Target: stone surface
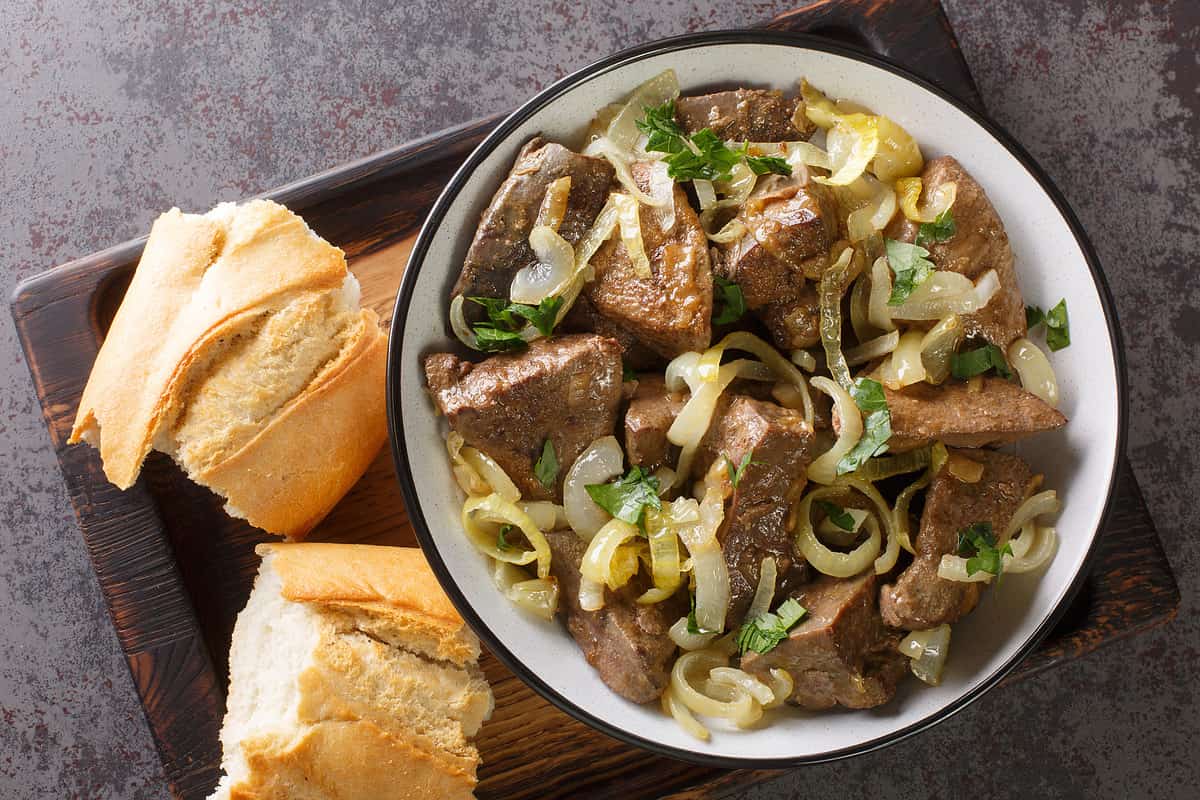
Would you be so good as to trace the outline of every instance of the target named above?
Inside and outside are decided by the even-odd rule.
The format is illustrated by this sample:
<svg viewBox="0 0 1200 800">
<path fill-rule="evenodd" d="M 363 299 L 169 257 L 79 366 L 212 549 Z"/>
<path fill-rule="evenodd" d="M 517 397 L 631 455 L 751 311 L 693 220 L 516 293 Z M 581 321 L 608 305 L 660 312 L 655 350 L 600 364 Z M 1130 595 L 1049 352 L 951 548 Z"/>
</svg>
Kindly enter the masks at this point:
<svg viewBox="0 0 1200 800">
<path fill-rule="evenodd" d="M 892 748 L 845 762 L 800 770 L 743 793 L 751 798 L 942 797 L 1194 797 L 1200 771 L 1190 749 L 1200 732 L 1194 666 L 1200 659 L 1200 623 L 1196 622 L 1200 516 L 1195 500 L 1200 443 L 1200 286 L 1193 277 L 1200 244 L 1200 92 L 1200 4 L 1193 2 L 946 0 L 966 55 L 993 115 L 1048 169 L 1092 235 L 1116 296 L 1131 369 L 1130 455 L 1183 590 L 1180 618 L 1167 627 L 989 695 L 934 730 Z M 270 2 L 108 3 L 49 1 L 7 4 L 0 23 L 0 267 L 6 291 L 26 276 L 146 231 L 156 213 L 175 204 L 192 211 L 263 190 L 455 123 L 509 108 L 569 70 L 626 45 L 682 31 L 741 26 L 788 8 L 787 2 L 599 4 L 494 0 L 451 15 L 442 3 Z M 0 316 L 0 604 L 6 624 L 0 642 L 0 797 L 165 798 L 158 761 L 60 481 L 10 317 Z"/>
</svg>

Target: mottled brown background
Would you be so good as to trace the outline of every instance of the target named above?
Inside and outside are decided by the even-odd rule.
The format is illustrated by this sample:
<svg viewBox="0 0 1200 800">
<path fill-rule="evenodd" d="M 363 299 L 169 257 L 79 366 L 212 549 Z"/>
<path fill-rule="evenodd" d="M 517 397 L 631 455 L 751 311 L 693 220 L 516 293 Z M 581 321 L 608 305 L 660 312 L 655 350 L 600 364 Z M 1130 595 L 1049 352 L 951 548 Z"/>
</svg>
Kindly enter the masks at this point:
<svg viewBox="0 0 1200 800">
<path fill-rule="evenodd" d="M 1200 88 L 1200 2 L 946 0 L 966 56 L 993 115 L 1033 152 L 1067 195 L 1095 242 L 1116 296 L 1128 348 L 1132 402 L 1130 455 L 1182 588 L 1180 618 L 1163 629 L 989 695 L 938 728 L 888 750 L 833 765 L 800 769 L 743 795 L 750 798 L 945 797 L 1197 797 L 1200 638 L 1197 603 L 1200 460 L 1200 272 Z M 789 3 L 486 2 L 453 13 L 442 3 L 290 2 L 35 2 L 0 1 L 0 266 L 4 287 L 61 262 L 145 232 L 157 212 L 176 204 L 189 211 L 248 195 L 458 122 L 510 108 L 557 77 L 616 49 L 673 33 L 751 24 L 788 8 Z M 73 519 L 8 314 L 0 316 L 0 751 L 0 797 L 165 798 L 158 761 Z"/>
</svg>

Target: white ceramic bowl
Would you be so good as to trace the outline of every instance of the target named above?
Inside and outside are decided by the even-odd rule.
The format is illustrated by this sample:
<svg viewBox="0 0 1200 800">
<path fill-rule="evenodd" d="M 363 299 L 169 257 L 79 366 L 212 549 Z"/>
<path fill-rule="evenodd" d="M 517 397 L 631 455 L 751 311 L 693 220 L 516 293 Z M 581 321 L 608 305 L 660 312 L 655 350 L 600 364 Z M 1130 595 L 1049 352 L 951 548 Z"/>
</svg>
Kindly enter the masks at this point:
<svg viewBox="0 0 1200 800">
<path fill-rule="evenodd" d="M 501 124 L 466 161 L 437 201 L 414 249 L 399 295 L 392 328 L 388 384 L 392 443 L 410 516 L 430 562 L 456 606 L 492 652 L 541 694 L 567 712 L 616 737 L 676 757 L 727 766 L 780 766 L 837 758 L 885 745 L 948 716 L 998 682 L 1051 628 L 1078 588 L 1109 502 L 1123 435 L 1123 372 L 1112 306 L 1091 247 L 1065 202 L 1025 152 L 995 126 L 933 86 L 887 62 L 813 38 L 752 32 L 688 36 L 656 43 L 610 57 L 560 81 L 528 102 Z M 535 620 L 499 597 L 483 559 L 464 538 L 459 521 L 461 499 L 444 453 L 443 426 L 423 388 L 422 355 L 456 345 L 446 334 L 447 299 L 480 215 L 526 140 L 539 131 L 551 140 L 575 145 L 594 112 L 665 68 L 674 68 L 686 93 L 713 86 L 752 85 L 789 88 L 804 76 L 831 95 L 853 99 L 900 122 L 917 138 L 926 157 L 949 153 L 958 158 L 986 189 L 1007 227 L 1025 300 L 1048 308 L 1064 296 L 1069 307 L 1072 345 L 1052 356 L 1069 425 L 1063 431 L 1023 441 L 1018 450 L 1059 492 L 1065 506 L 1057 524 L 1062 544 L 1044 574 L 1007 576 L 955 630 L 944 684 L 935 688 L 907 679 L 892 702 L 876 710 L 809 714 L 787 708 L 760 730 L 715 730 L 708 744 L 692 739 L 655 705 L 637 706 L 615 695 L 601 682 L 561 623 Z"/>
</svg>

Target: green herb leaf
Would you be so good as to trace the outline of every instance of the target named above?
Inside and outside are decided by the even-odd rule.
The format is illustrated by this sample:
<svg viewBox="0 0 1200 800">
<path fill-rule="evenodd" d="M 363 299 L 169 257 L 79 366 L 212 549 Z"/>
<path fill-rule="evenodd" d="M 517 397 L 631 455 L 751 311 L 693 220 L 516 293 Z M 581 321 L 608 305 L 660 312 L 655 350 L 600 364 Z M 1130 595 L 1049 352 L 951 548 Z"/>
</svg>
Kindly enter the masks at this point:
<svg viewBox="0 0 1200 800">
<path fill-rule="evenodd" d="M 502 552 L 507 551 L 513 547 L 513 545 L 507 541 L 506 536 L 513 530 L 515 526 L 508 524 L 503 524 L 499 530 L 497 536 L 497 548 Z"/>
<path fill-rule="evenodd" d="M 1070 345 L 1070 338 L 1069 321 L 1065 297 L 1057 305 L 1047 312 L 1045 317 L 1046 331 L 1046 341 L 1052 351 L 1058 351 Z"/>
<path fill-rule="evenodd" d="M 854 531 L 854 517 L 848 513 L 842 508 L 830 502 L 822 500 L 817 500 L 816 503 L 830 521 L 831 523 L 845 531 Z"/>
<path fill-rule="evenodd" d="M 735 282 L 714 274 L 713 325 L 720 325 L 728 324 L 739 320 L 747 311 L 744 295 L 740 286 Z"/>
<path fill-rule="evenodd" d="M 650 508 L 661 510 L 661 501 L 658 495 L 660 485 L 657 478 L 644 472 L 639 466 L 633 466 L 626 475 L 612 482 L 604 484 L 589 484 L 584 487 L 594 502 L 614 517 L 635 525 L 642 526 L 645 509 Z"/>
<path fill-rule="evenodd" d="M 726 468 L 731 484 L 734 488 L 738 487 L 746 469 L 752 462 L 753 451 L 752 450 L 744 455 L 739 464 L 735 465 L 732 460 L 725 456 Z"/>
<path fill-rule="evenodd" d="M 559 296 L 552 296 L 543 299 L 536 307 L 523 304 L 511 304 L 509 308 L 510 312 L 527 320 L 544 336 L 550 336 L 553 330 L 558 313 L 564 302 L 563 298 Z"/>
<path fill-rule="evenodd" d="M 675 120 L 675 104 L 673 100 L 669 100 L 660 106 L 654 107 L 643 107 L 644 117 L 635 123 L 639 131 L 648 135 L 646 150 L 674 154 L 686 149 L 684 138 L 685 134 Z"/>
<path fill-rule="evenodd" d="M 969 576 L 981 571 L 987 572 L 998 577 L 1002 569 L 1002 555 L 1012 555 L 1011 545 L 1006 543 L 1003 548 L 996 548 L 996 539 L 991 522 L 976 522 L 959 532 L 956 553 L 961 557 L 967 557 L 966 569 Z"/>
<path fill-rule="evenodd" d="M 495 353 L 522 349 L 527 346 L 527 342 L 516 332 L 498 329 L 489 323 L 480 323 L 473 327 L 479 349 L 483 352 Z"/>
<path fill-rule="evenodd" d="M 637 380 L 637 374 L 635 370 L 626 363 L 622 361 L 622 382 L 628 382 Z"/>
<path fill-rule="evenodd" d="M 925 247 L 929 244 L 945 242 L 953 237 L 956 233 L 956 224 L 950 208 L 948 208 L 937 216 L 932 223 L 922 223 L 919 227 L 915 242 L 918 247 Z"/>
<path fill-rule="evenodd" d="M 993 368 L 1002 377 L 1006 379 L 1011 378 L 1012 374 L 1002 351 L 995 345 L 989 344 L 977 349 L 955 354 L 952 360 L 952 375 L 959 379 L 965 379 L 982 374 Z"/>
<path fill-rule="evenodd" d="M 746 160 L 747 164 L 756 175 L 761 175 L 771 173 L 789 176 L 792 174 L 792 168 L 784 158 L 775 156 L 753 156 L 747 155 Z"/>
<path fill-rule="evenodd" d="M 701 179 L 714 181 L 727 180 L 731 177 L 731 170 L 746 154 L 745 149 L 731 150 L 711 129 L 706 128 L 689 137 L 696 150 L 687 147 L 667 157 L 668 175 L 677 181 Z"/>
<path fill-rule="evenodd" d="M 735 639 L 739 654 L 753 651 L 762 654 L 770 651 L 786 638 L 790 629 L 795 626 L 808 611 L 795 600 L 790 598 L 779 606 L 775 613 L 767 612 L 752 620 L 747 621 L 738 631 Z"/>
<path fill-rule="evenodd" d="M 1060 350 L 1070 345 L 1070 339 L 1069 320 L 1065 298 L 1048 312 L 1043 311 L 1039 306 L 1026 306 L 1026 316 L 1027 328 L 1032 329 L 1041 324 L 1045 324 L 1047 345 L 1054 351 Z"/>
<path fill-rule="evenodd" d="M 911 295 L 914 290 L 928 279 L 934 270 L 934 264 L 928 260 L 929 252 L 924 247 L 891 239 L 885 239 L 885 246 L 888 263 L 895 275 L 895 279 L 888 302 L 892 306 L 901 305 Z"/>
<path fill-rule="evenodd" d="M 541 455 L 534 465 L 535 478 L 549 491 L 554 492 L 557 477 L 560 467 L 552 441 L 547 437 Z"/>
<path fill-rule="evenodd" d="M 836 468 L 836 474 L 841 475 L 855 471 L 870 458 L 885 453 L 887 449 L 887 442 L 892 433 L 890 411 L 888 407 L 882 384 L 869 378 L 861 377 L 854 382 L 850 392 L 860 410 L 864 412 L 863 433 L 858 443 L 839 462 Z"/>
</svg>

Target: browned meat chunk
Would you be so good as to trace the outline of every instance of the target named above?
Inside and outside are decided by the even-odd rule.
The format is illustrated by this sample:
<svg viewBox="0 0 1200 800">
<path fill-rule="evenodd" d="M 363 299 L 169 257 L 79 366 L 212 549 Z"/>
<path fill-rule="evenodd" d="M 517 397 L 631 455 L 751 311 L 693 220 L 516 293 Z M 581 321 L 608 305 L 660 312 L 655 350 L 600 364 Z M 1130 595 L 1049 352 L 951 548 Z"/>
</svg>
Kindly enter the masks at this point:
<svg viewBox="0 0 1200 800">
<path fill-rule="evenodd" d="M 533 341 L 524 353 L 496 355 L 477 365 L 448 354 L 431 354 L 424 359 L 427 382 L 440 411 L 447 416 L 451 428 L 462 435 L 466 443 L 491 456 L 507 473 L 527 499 L 561 499 L 561 482 L 564 472 L 593 440 L 613 432 L 621 395 L 622 371 L 619 346 L 613 340 L 595 335 L 571 335 Z M 561 468 L 554 491 L 549 490 L 536 479 L 533 468 L 549 438 Z"/>
<path fill-rule="evenodd" d="M 483 214 L 452 294 L 507 298 L 513 277 L 523 268 L 538 261 L 528 243 L 528 237 L 550 184 L 564 176 L 572 178 L 567 207 L 558 232 L 572 245 L 578 244 L 605 203 L 614 172 L 607 160 L 577 154 L 556 143 L 547 143 L 537 136 L 522 148 L 510 173 Z M 472 304 L 468 304 L 467 313 L 476 314 Z"/>
<path fill-rule="evenodd" d="M 984 450 L 960 452 L 962 456 L 984 464 L 983 477 L 976 483 L 963 483 L 944 468 L 934 477 L 927 496 L 919 530 L 914 545 L 916 555 L 913 561 L 899 576 L 895 584 L 884 586 L 879 597 L 883 619 L 890 626 L 906 630 L 925 630 L 946 623 L 953 623 L 971 611 L 977 603 L 984 584 L 950 581 L 940 578 L 937 573 L 942 556 L 956 551 L 960 531 L 977 522 L 990 522 L 997 536 L 1001 534 L 1024 499 L 1034 477 L 1030 468 L 1019 458 L 1005 453 Z"/>
<path fill-rule="evenodd" d="M 728 141 L 771 142 L 806 140 L 814 133 L 815 127 L 807 118 L 802 116 L 803 130 L 797 130 L 792 119 L 797 101 L 786 99 L 780 90 L 739 89 L 698 96 L 680 97 L 676 103 L 676 114 L 678 122 L 689 135 L 708 127 L 719 137 Z"/>
<path fill-rule="evenodd" d="M 802 349 L 814 346 L 820 342 L 820 312 L 816 283 L 805 283 L 795 299 L 766 305 L 759 310 L 758 314 L 777 345 L 784 350 Z"/>
<path fill-rule="evenodd" d="M 806 184 L 795 178 L 771 175 L 761 179 L 744 206 L 740 218 L 749 230 L 742 239 L 726 247 L 718 269 L 722 276 L 739 284 L 749 309 L 757 309 L 769 304 L 791 302 L 799 297 L 806 275 L 820 275 L 838 232 L 836 207 L 832 196 L 826 187 L 810 182 Z"/>
<path fill-rule="evenodd" d="M 953 381 L 937 386 L 920 383 L 895 391 L 885 388 L 893 433 L 888 443 L 892 452 L 901 452 L 940 441 L 956 447 L 980 447 L 1016 441 L 1037 433 L 1057 429 L 1066 424 L 1065 416 L 1036 396 L 1014 383 L 1000 378 L 988 376 L 984 378 L 978 391 L 972 391 L 967 383 Z"/>
<path fill-rule="evenodd" d="M 615 339 L 621 347 L 623 363 L 632 369 L 647 370 L 662 366 L 663 359 L 638 341 L 633 334 L 597 312 L 585 294 L 581 294 L 563 319 L 559 329 L 563 332 L 593 333 Z"/>
<path fill-rule="evenodd" d="M 726 628 L 731 629 L 742 621 L 758 586 L 762 559 L 769 556 L 775 559 L 780 586 L 796 582 L 804 565 L 793 547 L 786 523 L 791 501 L 797 498 L 805 483 L 805 470 L 812 458 L 812 429 L 798 412 L 744 396 L 734 396 L 724 413 L 715 420 L 707 435 L 699 461 L 706 465 L 717 462 L 720 470 L 727 459 L 737 467 L 748 454 L 751 459 L 735 489 L 717 536 L 723 550 L 729 571 L 731 596 Z"/>
<path fill-rule="evenodd" d="M 662 374 L 649 373 L 638 376 L 638 386 L 625 415 L 625 451 L 630 463 L 652 470 L 667 465 L 671 460 L 671 446 L 666 437 L 667 432 L 687 401 L 687 393 L 673 393 L 666 390 Z"/>
<path fill-rule="evenodd" d="M 996 270 L 1001 289 L 984 308 L 962 318 L 968 335 L 981 335 L 1004 349 L 1014 340 L 1027 332 L 1024 304 L 1017 282 L 1012 251 L 1002 221 L 983 189 L 953 157 L 943 156 L 926 163 L 922 176 L 924 192 L 929 192 L 948 182 L 956 182 L 957 194 L 952 210 L 956 225 L 956 234 L 946 242 L 927 244 L 931 259 L 938 269 L 957 272 L 975 281 L 989 270 Z M 915 240 L 919 225 L 898 214 L 888 229 L 886 236 L 911 243 Z"/>
<path fill-rule="evenodd" d="M 587 546 L 572 530 L 546 533 L 552 552 L 551 569 L 558 582 L 565 608 L 567 628 L 605 684 L 620 696 L 637 703 L 649 702 L 659 698 L 667 685 L 676 647 L 667 634 L 670 626 L 688 612 L 687 596 L 682 592 L 668 600 L 654 604 L 638 604 L 635 599 L 651 585 L 645 575 L 638 575 L 619 591 L 605 590 L 605 607 L 598 611 L 583 611 L 579 605 L 578 596 L 580 579 L 579 566 Z"/>
<path fill-rule="evenodd" d="M 596 277 L 586 286 L 584 294 L 598 313 L 630 334 L 647 347 L 662 356 L 670 358 L 687 351 L 707 349 L 711 337 L 712 277 L 706 236 L 681 187 L 674 186 L 674 221 L 669 230 L 663 230 L 664 214 L 658 209 L 643 205 L 638 209 L 644 247 L 653 275 L 647 279 L 637 275 L 619 235 L 603 244 L 591 261 Z M 653 163 L 636 161 L 631 168 L 635 180 L 643 191 L 649 191 Z"/>
<path fill-rule="evenodd" d="M 837 705 L 859 709 L 879 706 L 890 700 L 907 667 L 907 658 L 897 650 L 898 636 L 885 630 L 876 607 L 876 579 L 872 573 L 842 580 L 823 575 L 794 595 L 809 613 L 783 642 L 765 654 L 747 653 L 742 660 L 742 668 L 766 679 L 771 668 L 782 668 L 793 677 L 794 689 L 789 701 L 808 709 L 823 710 Z"/>
</svg>

